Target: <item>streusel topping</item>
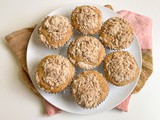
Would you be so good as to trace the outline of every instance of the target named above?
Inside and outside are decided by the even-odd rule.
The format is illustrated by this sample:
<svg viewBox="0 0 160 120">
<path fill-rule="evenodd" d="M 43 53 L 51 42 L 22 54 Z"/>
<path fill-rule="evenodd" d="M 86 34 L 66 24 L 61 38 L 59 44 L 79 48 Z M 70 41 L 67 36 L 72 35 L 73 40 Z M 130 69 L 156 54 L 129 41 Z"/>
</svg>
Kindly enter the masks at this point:
<svg viewBox="0 0 160 120">
<path fill-rule="evenodd" d="M 99 26 L 101 26 L 102 22 L 101 24 L 101 19 L 102 18 L 98 17 L 102 15 L 98 15 L 95 11 L 97 8 L 93 6 L 79 6 L 78 8 L 77 6 L 73 13 L 73 16 L 75 16 L 77 23 L 79 26 L 80 31 L 85 34 L 87 34 L 89 30 L 91 30 L 97 28 Z"/>
<path fill-rule="evenodd" d="M 113 52 L 111 57 L 107 62 L 105 68 L 106 69 L 107 69 L 109 75 L 114 81 L 118 83 L 121 82 L 125 81 L 130 80 L 135 76 L 137 68 L 138 67 L 136 63 L 134 58 L 127 52 L 115 52 L 114 54 Z"/>
<path fill-rule="evenodd" d="M 70 68 L 69 64 L 70 65 L 69 61 L 65 58 L 61 56 L 57 56 L 54 58 L 48 58 L 42 65 L 42 66 L 44 70 L 43 77 L 43 81 L 47 83 L 53 87 L 58 87 L 60 85 L 65 83 L 67 78 L 70 74 Z"/>
<path fill-rule="evenodd" d="M 101 89 L 99 81 L 96 75 L 92 74 L 90 74 L 86 76 L 79 75 L 78 78 L 79 79 L 74 80 L 74 89 L 73 87 L 72 91 L 75 96 L 75 100 L 76 100 L 78 104 L 82 105 L 82 107 L 89 108 L 96 107 L 98 105 L 101 93 L 104 92 Z"/>
<path fill-rule="evenodd" d="M 55 40 L 53 41 L 58 40 L 56 41 L 64 39 L 66 36 L 70 26 L 70 22 L 69 21 L 66 17 L 62 16 L 58 16 L 56 15 L 54 16 L 47 16 L 47 18 L 42 22 L 42 26 L 40 27 L 39 31 L 41 31 L 41 29 L 45 29 L 48 33 L 50 38 L 52 39 L 50 40 Z M 45 39 L 44 38 L 43 34 L 41 39 Z"/>
<path fill-rule="evenodd" d="M 97 60 L 99 60 L 100 52 L 101 51 L 103 46 L 98 39 L 94 38 L 95 37 L 84 36 L 82 37 L 77 38 L 73 47 L 71 53 L 73 56 L 74 59 L 76 57 L 80 59 L 79 61 L 75 61 L 79 63 L 78 64 L 82 65 L 88 63 L 88 65 L 90 65 L 89 63 L 96 64 L 100 61 Z"/>
<path fill-rule="evenodd" d="M 116 49 L 124 48 L 128 47 L 133 40 L 133 29 L 129 22 L 128 23 L 125 19 L 118 17 L 114 17 L 112 18 L 111 18 L 105 22 L 102 28 L 102 34 L 105 34 L 106 40 L 107 38 L 109 43 L 110 44 L 107 44 L 109 48 L 113 49 L 118 48 Z M 100 37 L 101 40 L 102 38 L 102 40 L 105 38 Z M 109 41 L 109 39 L 110 39 L 112 40 Z"/>
</svg>

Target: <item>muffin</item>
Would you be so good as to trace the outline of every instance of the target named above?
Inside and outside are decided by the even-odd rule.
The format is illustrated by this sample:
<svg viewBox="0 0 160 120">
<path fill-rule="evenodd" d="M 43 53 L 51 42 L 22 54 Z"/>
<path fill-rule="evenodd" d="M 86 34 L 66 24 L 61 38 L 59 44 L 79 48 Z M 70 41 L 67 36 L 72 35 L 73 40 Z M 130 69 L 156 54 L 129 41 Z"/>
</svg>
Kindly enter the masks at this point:
<svg viewBox="0 0 160 120">
<path fill-rule="evenodd" d="M 68 57 L 71 62 L 71 63 L 80 68 L 89 69 L 91 69 L 98 66 L 101 63 L 105 56 L 105 50 L 103 46 L 99 40 L 97 38 L 89 36 L 82 36 L 78 37 L 74 40 L 72 42 L 69 46 L 68 51 Z"/>
<path fill-rule="evenodd" d="M 115 52 L 111 53 L 108 55 L 106 57 L 104 61 L 104 70 L 107 80 L 113 84 L 117 86 L 123 86 L 130 83 L 135 80 L 136 80 L 137 76 L 138 78 L 139 73 L 139 69 L 137 64 L 134 58 L 129 52 L 122 51 L 120 52 Z"/>
<path fill-rule="evenodd" d="M 57 93 L 62 91 L 69 85 L 71 81 L 74 76 L 74 72 L 75 72 L 73 65 L 70 63 L 68 59 L 58 55 L 50 55 L 43 58 L 38 65 L 36 73 L 36 81 L 39 87 L 43 90 L 50 93 Z"/>
<path fill-rule="evenodd" d="M 75 8 L 72 12 L 71 16 L 71 20 L 73 27 L 79 31 L 80 32 L 84 34 L 95 34 L 101 29 L 102 23 L 102 15 L 101 11 L 97 8 L 93 6 L 83 5 L 84 6 L 79 6 Z"/>
<path fill-rule="evenodd" d="M 101 74 L 96 71 L 92 70 L 88 70 L 81 73 L 75 78 L 71 84 L 71 93 L 73 97 L 77 104 L 81 106 L 83 108 L 89 108 L 89 109 L 97 107 L 101 102 L 105 100 L 105 99 L 108 94 L 108 84 L 106 80 Z"/>
<path fill-rule="evenodd" d="M 130 24 L 129 22 L 128 22 L 124 19 L 120 17 L 113 17 L 109 19 L 105 22 L 104 23 L 101 30 L 100 31 L 100 39 L 104 45 L 108 47 L 109 49 L 118 50 L 119 50 L 129 47 L 129 46 L 133 40 L 134 35 L 133 28 Z"/>
<path fill-rule="evenodd" d="M 38 30 L 39 37 L 40 39 L 47 47 L 52 48 L 57 48 L 62 46 L 68 42 L 71 37 L 73 33 L 72 31 L 72 27 L 69 21 L 66 17 L 62 16 L 54 15 L 56 16 L 47 16 L 42 22 Z"/>
</svg>

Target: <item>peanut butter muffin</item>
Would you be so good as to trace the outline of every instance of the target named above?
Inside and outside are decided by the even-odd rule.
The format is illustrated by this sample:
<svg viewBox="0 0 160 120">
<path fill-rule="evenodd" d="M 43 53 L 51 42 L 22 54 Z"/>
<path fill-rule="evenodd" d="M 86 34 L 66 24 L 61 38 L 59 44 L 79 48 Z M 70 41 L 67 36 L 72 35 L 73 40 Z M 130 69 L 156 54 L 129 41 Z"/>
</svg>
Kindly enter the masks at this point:
<svg viewBox="0 0 160 120">
<path fill-rule="evenodd" d="M 42 22 L 38 30 L 39 37 L 40 39 L 47 47 L 52 48 L 57 48 L 62 46 L 68 42 L 71 37 L 73 33 L 72 31 L 72 27 L 69 21 L 66 17 L 62 16 L 54 15 L 56 16 L 47 16 Z"/>
<path fill-rule="evenodd" d="M 100 32 L 100 38 L 103 44 L 106 46 L 110 49 L 119 50 L 129 47 L 129 46 L 133 40 L 134 34 L 133 29 L 129 22 L 124 19 L 120 17 L 113 17 L 109 19 L 105 22 L 104 23 Z"/>
<path fill-rule="evenodd" d="M 117 86 L 122 86 L 130 83 L 135 80 L 136 80 L 137 77 L 139 73 L 139 69 L 137 64 L 133 56 L 128 52 L 120 51 L 122 52 L 115 52 L 111 53 L 108 55 L 106 57 L 104 61 L 104 69 L 106 76 L 107 80 L 113 84 Z"/>
<path fill-rule="evenodd" d="M 94 108 L 99 105 L 102 101 L 104 101 L 106 97 L 108 94 L 108 84 L 106 80 L 101 74 L 96 71 L 92 70 L 88 70 L 81 73 L 75 78 L 71 84 L 71 93 L 73 97 L 77 104 L 84 108 Z"/>
<path fill-rule="evenodd" d="M 50 55 L 43 58 L 38 65 L 36 75 L 36 81 L 39 87 L 45 91 L 51 93 L 57 93 L 63 91 L 70 83 L 74 75 L 75 70 L 74 69 L 73 65 L 70 63 L 68 59 L 58 55 Z"/>
<path fill-rule="evenodd" d="M 98 66 L 101 63 L 105 56 L 105 50 L 103 46 L 99 40 L 97 38 L 89 36 L 81 36 L 79 37 L 72 41 L 73 42 L 69 45 L 68 52 L 68 57 L 69 59 L 72 63 L 73 64 L 78 67 L 86 69 L 91 69 Z"/>
<path fill-rule="evenodd" d="M 71 17 L 72 24 L 74 28 L 78 30 L 80 32 L 84 34 L 95 34 L 101 29 L 102 23 L 102 15 L 101 11 L 97 8 L 93 6 L 83 5 L 84 6 L 79 6 L 75 8 L 72 12 Z"/>
</svg>

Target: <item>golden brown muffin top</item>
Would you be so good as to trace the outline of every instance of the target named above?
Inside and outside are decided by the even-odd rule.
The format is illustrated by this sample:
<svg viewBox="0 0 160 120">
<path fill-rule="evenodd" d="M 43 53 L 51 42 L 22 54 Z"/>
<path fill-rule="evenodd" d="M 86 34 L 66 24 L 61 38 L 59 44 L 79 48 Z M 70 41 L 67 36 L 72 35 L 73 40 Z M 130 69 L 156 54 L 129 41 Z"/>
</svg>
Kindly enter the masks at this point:
<svg viewBox="0 0 160 120">
<path fill-rule="evenodd" d="M 102 59 L 104 58 L 105 54 L 102 56 L 100 56 L 100 52 L 101 52 L 103 48 L 103 51 L 106 52 L 104 51 L 104 47 L 103 46 L 98 39 L 95 38 L 90 36 L 83 36 L 79 37 L 75 40 L 71 44 L 69 48 L 70 49 L 69 54 L 71 62 L 75 63 L 76 61 L 78 65 L 83 68 L 84 67 L 88 69 L 93 67 L 94 66 L 99 62 L 99 58 L 102 57 Z"/>
<path fill-rule="evenodd" d="M 60 85 L 65 83 L 68 76 L 71 74 L 70 69 L 70 64 L 69 60 L 68 60 L 65 58 L 61 56 L 57 56 L 52 58 L 50 57 L 47 59 L 42 63 L 43 71 L 43 81 L 48 84 L 52 87 L 55 88 L 53 87 L 58 87 Z M 39 82 L 39 79 L 37 79 L 37 82 Z"/>
<path fill-rule="evenodd" d="M 113 17 L 109 19 L 104 23 L 100 32 L 100 38 L 104 44 L 110 48 L 111 49 L 122 49 L 126 48 L 130 45 L 133 40 L 133 29 L 129 22 L 124 19 L 120 17 Z"/>
<path fill-rule="evenodd" d="M 66 36 L 70 26 L 70 22 L 69 21 L 66 17 L 62 16 L 54 15 L 56 16 L 47 16 L 43 21 L 39 29 L 39 32 L 41 33 L 41 29 L 44 29 L 48 32 L 49 36 L 51 39 L 52 40 L 56 41 L 64 39 Z M 41 34 L 40 35 L 40 37 L 42 41 L 46 41 L 46 39 L 43 34 Z"/>
<path fill-rule="evenodd" d="M 80 6 L 76 7 L 72 13 L 72 16 L 75 16 L 75 18 L 79 27 L 79 29 L 82 33 L 87 34 L 89 33 L 89 31 L 94 29 L 100 26 L 101 26 L 102 22 L 101 24 L 101 17 L 102 19 L 101 15 L 102 17 L 100 10 L 97 8 L 93 6 L 89 6 L 85 5 L 84 6 Z"/>
<path fill-rule="evenodd" d="M 105 68 L 108 72 L 108 74 L 112 79 L 113 80 L 117 83 L 123 82 L 129 80 L 133 79 L 135 76 L 137 71 L 137 67 L 138 67 L 136 62 L 134 58 L 130 53 L 126 52 L 113 52 L 115 53 L 111 53 L 108 57 L 107 55 L 105 62 L 106 63 L 104 67 L 105 67 Z"/>
<path fill-rule="evenodd" d="M 100 97 L 103 93 L 103 91 L 100 85 L 100 81 L 98 77 L 95 73 L 94 71 L 90 72 L 87 73 L 87 71 L 83 73 L 78 75 L 78 77 L 73 81 L 72 86 L 72 93 L 75 99 L 78 104 L 85 108 L 91 108 L 95 107 L 99 104 L 100 98 Z"/>
</svg>

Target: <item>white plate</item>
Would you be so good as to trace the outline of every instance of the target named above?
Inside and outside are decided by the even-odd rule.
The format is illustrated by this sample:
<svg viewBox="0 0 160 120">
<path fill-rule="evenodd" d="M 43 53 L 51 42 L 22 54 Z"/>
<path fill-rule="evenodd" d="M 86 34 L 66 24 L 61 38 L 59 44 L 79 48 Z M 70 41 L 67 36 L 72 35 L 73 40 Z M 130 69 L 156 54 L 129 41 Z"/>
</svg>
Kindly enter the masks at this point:
<svg viewBox="0 0 160 120">
<path fill-rule="evenodd" d="M 35 82 L 35 72 L 37 65 L 42 58 L 50 54 L 59 54 L 64 56 L 67 57 L 67 48 L 69 43 L 63 47 L 60 48 L 55 50 L 54 49 L 50 49 L 44 46 L 44 44 L 40 41 L 38 39 L 37 28 L 38 30 L 39 25 L 37 25 L 30 38 L 27 51 L 27 65 L 30 77 L 35 87 L 42 96 L 49 102 L 55 106 L 65 111 L 78 114 L 89 114 L 97 112 L 103 110 L 109 110 L 113 108 L 120 103 L 131 93 L 135 86 L 138 80 L 139 75 L 135 81 L 127 85 L 122 87 L 118 87 L 113 85 L 109 83 L 109 94 L 106 100 L 102 103 L 96 108 L 89 110 L 84 109 L 78 106 L 73 100 L 73 99 L 70 94 L 69 89 L 62 93 L 56 94 L 49 94 L 38 88 Z M 130 52 L 135 58 L 141 71 L 142 62 L 141 51 L 136 35 L 130 47 L 126 49 L 125 50 Z M 70 16 L 71 12 L 76 6 L 82 5 L 85 3 L 75 3 L 77 4 L 68 5 L 55 10 L 49 14 L 48 15 L 48 16 L 55 15 L 63 15 L 69 18 L 70 20 Z M 93 4 L 86 4 L 89 5 L 93 5 L 100 9 L 102 13 L 103 17 L 103 21 L 104 21 L 114 16 L 118 16 L 118 14 L 102 6 L 97 5 Z M 71 39 L 71 41 L 77 36 L 81 34 L 75 31 L 74 35 Z M 102 69 L 102 65 L 95 69 L 103 73 Z M 82 70 L 77 69 L 77 73 L 78 73 Z M 108 52 L 112 52 L 113 51 L 106 50 L 108 54 Z M 96 37 L 99 35 L 95 35 Z"/>
</svg>

